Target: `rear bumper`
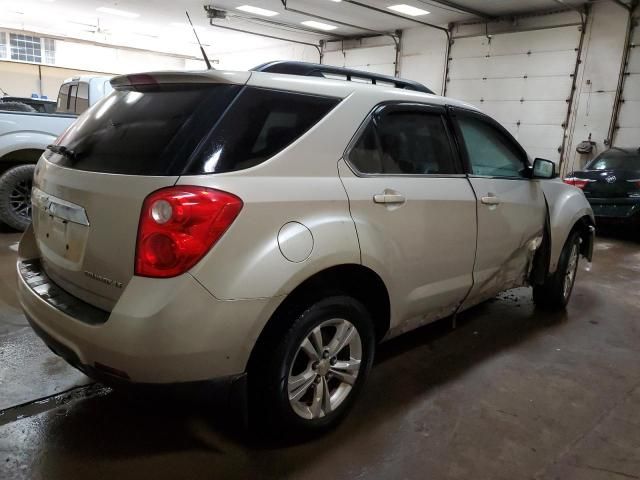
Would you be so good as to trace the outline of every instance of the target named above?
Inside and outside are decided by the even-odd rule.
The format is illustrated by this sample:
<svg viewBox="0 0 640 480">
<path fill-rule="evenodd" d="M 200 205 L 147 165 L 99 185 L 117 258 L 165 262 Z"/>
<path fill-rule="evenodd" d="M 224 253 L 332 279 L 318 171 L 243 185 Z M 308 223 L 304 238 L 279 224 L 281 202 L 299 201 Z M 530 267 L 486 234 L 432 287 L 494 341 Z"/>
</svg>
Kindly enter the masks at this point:
<svg viewBox="0 0 640 480">
<path fill-rule="evenodd" d="M 36 331 L 53 350 L 72 364 L 92 377 L 139 383 L 170 383 L 191 382 L 215 379 L 233 379 L 245 372 L 250 353 L 260 332 L 276 305 L 275 299 L 224 301 L 216 299 L 189 274 L 174 278 L 159 280 L 134 276 L 125 289 L 117 304 L 104 323 L 92 324 L 73 316 L 73 311 L 64 311 L 51 303 L 29 285 L 18 261 L 18 296 L 23 310 Z"/>
<path fill-rule="evenodd" d="M 640 215 L 640 198 L 634 198 L 625 197 L 621 198 L 587 198 L 593 210 L 595 217 L 599 219 L 624 220 L 636 218 Z"/>
</svg>

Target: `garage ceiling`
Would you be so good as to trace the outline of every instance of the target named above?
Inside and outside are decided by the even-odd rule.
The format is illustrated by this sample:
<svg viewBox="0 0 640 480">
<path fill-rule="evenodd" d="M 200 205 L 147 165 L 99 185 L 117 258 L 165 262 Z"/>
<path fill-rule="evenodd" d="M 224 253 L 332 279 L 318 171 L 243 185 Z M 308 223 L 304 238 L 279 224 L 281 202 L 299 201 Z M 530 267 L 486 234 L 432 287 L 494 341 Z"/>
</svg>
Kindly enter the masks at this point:
<svg viewBox="0 0 640 480">
<path fill-rule="evenodd" d="M 184 10 L 189 10 L 203 41 L 210 53 L 225 52 L 270 44 L 276 41 L 247 36 L 209 27 L 202 0 L 124 0 L 114 1 L 92 0 L 0 0 L 0 27 L 28 30 L 119 45 L 125 44 L 147 48 L 150 43 L 160 51 L 176 51 L 193 54 L 193 39 L 185 24 Z M 215 21 L 220 24 L 253 31 L 316 43 L 322 38 L 363 34 L 363 30 L 339 24 L 338 21 L 378 31 L 388 31 L 415 26 L 415 22 L 369 10 L 345 0 L 288 0 L 288 7 L 322 17 L 328 20 L 284 10 L 281 0 L 219 0 L 212 3 L 216 7 L 227 11 L 234 17 Z M 462 0 L 446 0 L 440 3 L 432 0 L 359 0 L 359 2 L 386 11 L 389 6 L 403 3 L 431 12 L 414 19 L 439 25 L 481 18 L 462 10 L 483 12 L 490 16 L 499 16 L 554 9 L 568 4 L 577 5 L 584 2 L 569 0 Z M 293 30 L 289 28 L 267 25 L 263 20 L 271 20 L 303 28 L 301 22 L 311 20 L 332 24 L 331 19 L 336 20 L 336 29 L 330 32 Z M 278 14 L 268 18 L 236 10 L 241 5 L 250 5 L 274 11 Z M 98 11 L 105 8 L 117 11 Z M 453 4 L 459 5 L 461 9 L 456 9 Z M 121 15 L 130 14 L 129 18 Z"/>
</svg>

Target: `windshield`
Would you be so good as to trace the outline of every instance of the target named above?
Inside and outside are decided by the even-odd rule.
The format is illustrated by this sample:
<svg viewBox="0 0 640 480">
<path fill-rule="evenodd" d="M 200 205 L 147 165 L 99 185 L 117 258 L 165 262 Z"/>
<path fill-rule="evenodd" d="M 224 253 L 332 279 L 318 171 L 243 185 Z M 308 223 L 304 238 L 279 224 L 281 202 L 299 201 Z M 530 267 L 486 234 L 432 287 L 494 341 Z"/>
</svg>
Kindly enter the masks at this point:
<svg viewBox="0 0 640 480">
<path fill-rule="evenodd" d="M 627 154 L 621 154 L 617 152 L 614 154 L 609 154 L 607 152 L 603 153 L 588 164 L 586 168 L 588 170 L 640 170 L 640 155 L 635 156 Z"/>
</svg>

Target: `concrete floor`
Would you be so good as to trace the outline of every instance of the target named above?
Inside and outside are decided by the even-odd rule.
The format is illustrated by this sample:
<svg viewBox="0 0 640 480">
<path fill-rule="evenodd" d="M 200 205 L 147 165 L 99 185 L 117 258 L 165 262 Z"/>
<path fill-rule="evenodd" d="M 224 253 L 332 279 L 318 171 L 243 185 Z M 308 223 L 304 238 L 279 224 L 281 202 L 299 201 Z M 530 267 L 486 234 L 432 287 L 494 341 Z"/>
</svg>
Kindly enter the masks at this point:
<svg viewBox="0 0 640 480">
<path fill-rule="evenodd" d="M 370 379 L 354 411 L 336 431 L 304 444 L 282 446 L 236 434 L 232 427 L 218 427 L 223 412 L 212 412 L 206 403 L 156 395 L 133 398 L 91 382 L 51 354 L 28 328 L 15 299 L 13 265 L 18 234 L 0 233 L 0 479 L 184 479 L 188 478 L 423 479 L 640 479 L 640 242 L 616 238 L 599 238 L 591 271 L 583 263 L 567 314 L 548 315 L 534 310 L 528 289 L 514 290 L 461 316 L 457 330 L 451 331 L 445 320 L 382 345 Z"/>
</svg>

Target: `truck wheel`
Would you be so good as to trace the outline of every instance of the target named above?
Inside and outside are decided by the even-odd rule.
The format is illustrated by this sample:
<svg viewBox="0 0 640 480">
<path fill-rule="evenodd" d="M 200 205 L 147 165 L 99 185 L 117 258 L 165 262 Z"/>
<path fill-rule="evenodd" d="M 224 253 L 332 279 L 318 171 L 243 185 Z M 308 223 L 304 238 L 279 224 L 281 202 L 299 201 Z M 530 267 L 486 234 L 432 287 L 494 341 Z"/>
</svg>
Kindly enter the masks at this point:
<svg viewBox="0 0 640 480">
<path fill-rule="evenodd" d="M 533 291 L 533 299 L 537 306 L 550 310 L 560 310 L 565 308 L 570 298 L 573 288 L 578 268 L 580 249 L 580 236 L 578 232 L 574 231 L 570 235 L 565 244 L 561 253 L 557 269 L 555 273 L 547 278 L 543 284 L 534 286 Z"/>
<path fill-rule="evenodd" d="M 0 176 L 0 220 L 11 227 L 20 231 L 24 231 L 31 222 L 31 191 L 35 165 L 21 165 L 9 169 Z"/>
</svg>

